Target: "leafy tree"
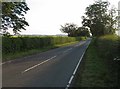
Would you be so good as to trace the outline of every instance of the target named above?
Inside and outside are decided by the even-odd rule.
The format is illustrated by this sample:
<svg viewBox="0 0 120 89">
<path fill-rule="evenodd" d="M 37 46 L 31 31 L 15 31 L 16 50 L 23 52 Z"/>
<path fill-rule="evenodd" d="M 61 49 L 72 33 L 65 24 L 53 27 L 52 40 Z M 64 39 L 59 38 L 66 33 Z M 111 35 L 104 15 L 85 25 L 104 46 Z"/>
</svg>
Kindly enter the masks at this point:
<svg viewBox="0 0 120 89">
<path fill-rule="evenodd" d="M 68 33 L 68 36 L 72 37 L 83 36 L 89 36 L 89 32 L 87 28 L 83 27 L 77 27 L 77 25 L 72 23 L 73 24 L 69 23 L 66 23 L 63 27 L 61 24 L 61 29 L 60 30 L 65 33 Z"/>
<path fill-rule="evenodd" d="M 109 33 L 113 34 L 115 32 L 113 28 L 114 22 L 115 24 L 113 16 L 113 9 L 111 14 L 109 13 L 108 15 L 108 9 L 109 3 L 105 1 L 99 0 L 100 1 L 96 1 L 93 5 L 88 5 L 90 6 L 86 8 L 86 13 L 85 11 L 86 16 L 87 17 L 83 16 L 83 20 L 82 22 L 83 26 L 85 26 L 89 27 L 91 32 L 93 36 L 99 36 L 107 34 L 111 34 Z"/>
<path fill-rule="evenodd" d="M 90 37 L 90 33 L 88 29 L 89 28 L 82 27 L 78 27 L 77 31 L 76 29 L 77 33 L 76 31 L 77 36 L 86 36 Z"/>
<path fill-rule="evenodd" d="M 77 25 L 72 23 L 66 23 L 63 27 L 61 24 L 61 29 L 60 30 L 65 33 L 68 33 L 68 36 L 73 36 L 76 29 L 77 29 Z"/>
<path fill-rule="evenodd" d="M 2 21 L 2 25 L 1 30 L 2 28 L 2 33 L 3 35 L 10 34 L 9 31 L 10 27 L 12 29 L 14 34 L 18 34 L 19 31 L 20 33 L 21 29 L 27 30 L 25 28 L 25 26 L 29 26 L 28 22 L 25 20 L 24 14 L 26 14 L 26 12 L 30 9 L 26 6 L 28 5 L 24 2 L 2 2 L 2 19 L 1 17 Z"/>
<path fill-rule="evenodd" d="M 116 25 L 117 23 L 115 22 L 117 22 L 116 9 L 117 8 L 113 7 L 109 10 L 108 22 L 107 27 L 106 25 L 107 31 L 106 33 L 114 34 L 115 32 L 116 29 L 117 31 Z"/>
</svg>

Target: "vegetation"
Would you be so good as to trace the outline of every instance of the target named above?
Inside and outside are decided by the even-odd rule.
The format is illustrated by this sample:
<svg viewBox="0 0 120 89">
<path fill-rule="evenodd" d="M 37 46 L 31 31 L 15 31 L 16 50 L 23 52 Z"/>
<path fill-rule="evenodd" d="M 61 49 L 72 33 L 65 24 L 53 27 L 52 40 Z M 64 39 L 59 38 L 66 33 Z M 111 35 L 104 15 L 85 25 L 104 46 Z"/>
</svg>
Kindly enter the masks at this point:
<svg viewBox="0 0 120 89">
<path fill-rule="evenodd" d="M 119 37 L 116 35 L 104 35 L 106 36 L 102 36 L 96 39 L 96 45 L 98 48 L 100 52 L 101 58 L 102 56 L 106 58 L 106 59 L 113 60 L 115 58 L 116 58 L 120 57 L 119 52 L 120 54 L 120 48 L 119 50 L 120 42 L 119 44 L 120 40 Z"/>
<path fill-rule="evenodd" d="M 25 19 L 24 14 L 30 9 L 26 6 L 28 5 L 24 2 L 2 2 L 2 25 L 1 30 L 2 28 L 2 34 L 5 35 L 10 35 L 9 30 L 11 28 L 13 30 L 14 34 L 18 34 L 19 31 L 20 33 L 21 29 L 27 30 L 25 28 L 25 26 L 29 26 L 29 25 Z"/>
<path fill-rule="evenodd" d="M 120 39 L 118 36 L 114 35 L 116 28 L 115 29 L 116 19 L 115 14 L 116 12 L 114 7 L 110 10 L 108 10 L 109 4 L 109 2 L 100 0 L 99 0 L 94 3 L 86 8 L 85 16 L 82 17 L 83 21 L 82 22 L 83 26 L 81 27 L 77 27 L 77 25 L 72 23 L 67 23 L 63 26 L 61 26 L 61 31 L 68 34 L 69 37 L 3 37 L 2 43 L 3 55 L 3 60 L 9 60 L 5 58 L 12 58 L 12 54 L 18 57 L 22 55 L 31 54 L 57 47 L 64 45 L 68 43 L 79 41 L 86 38 L 82 38 L 81 36 L 90 36 L 91 31 L 93 37 L 95 37 L 89 47 L 85 55 L 79 70 L 77 74 L 77 77 L 74 86 L 77 87 L 119 87 L 120 81 L 120 52 Z M 25 30 L 25 26 L 29 26 L 29 25 L 26 20 L 25 21 L 24 15 L 29 9 L 26 3 L 22 2 L 3 2 L 2 5 L 2 25 L 3 35 L 8 35 L 9 33 L 8 28 L 12 28 L 14 33 L 17 34 L 23 29 Z M 89 33 L 88 27 L 90 31 Z"/>
<path fill-rule="evenodd" d="M 39 49 L 44 51 L 45 50 L 52 48 L 58 47 L 66 43 L 69 43 L 79 41 L 85 39 L 82 37 L 75 37 L 77 38 L 73 37 L 51 37 L 47 36 L 39 37 L 32 36 L 34 37 L 29 37 L 23 36 L 25 37 L 3 37 L 2 40 L 3 38 L 2 42 L 3 56 L 4 61 L 5 60 L 8 60 L 4 58 L 6 57 L 4 56 L 8 55 L 12 55 L 16 54 L 17 55 L 16 53 L 25 52 L 23 51 L 29 52 L 27 51 L 32 50 L 34 51 L 35 49 Z M 31 52 L 30 53 L 31 55 Z"/>
<path fill-rule="evenodd" d="M 36 54 L 41 52 L 48 51 L 48 50 L 60 47 L 71 45 L 76 43 L 80 41 L 75 41 L 73 42 L 68 43 L 53 45 L 55 46 L 49 46 L 42 48 L 34 49 L 22 51 L 17 52 L 13 53 L 4 54 L 3 56 L 3 60 L 2 61 L 14 60 L 14 59 L 23 57 Z"/>
<path fill-rule="evenodd" d="M 83 27 L 77 27 L 77 25 L 72 23 L 73 24 L 69 23 L 66 23 L 63 27 L 61 24 L 61 29 L 60 30 L 65 33 L 68 33 L 68 36 L 71 37 L 85 36 L 90 36 L 90 34 L 87 28 Z"/>
<path fill-rule="evenodd" d="M 78 26 L 75 24 L 66 23 L 63 27 L 62 25 L 60 30 L 65 33 L 68 33 L 68 36 L 76 37 L 77 36 L 90 36 L 90 32 L 92 35 L 93 36 L 100 36 L 108 34 L 114 34 L 116 29 L 116 25 L 115 27 L 117 21 L 116 20 L 117 16 L 116 15 L 116 10 L 113 6 L 110 10 L 108 8 L 110 3 L 106 1 L 98 0 L 99 1 L 95 1 L 95 3 L 92 3 L 94 4 L 88 6 L 87 8 L 86 6 L 85 16 L 82 16 L 83 22 L 82 20 L 82 25 L 84 26 L 80 27 L 76 27 Z M 90 31 L 88 29 L 89 27 Z"/>
<path fill-rule="evenodd" d="M 116 29 L 115 30 L 115 26 L 114 25 L 116 24 L 115 13 L 115 8 L 113 8 L 110 10 L 108 10 L 109 2 L 104 1 L 100 0 L 96 1 L 95 0 L 95 4 L 94 2 L 91 6 L 90 4 L 86 9 L 86 13 L 85 11 L 86 16 L 81 17 L 83 18 L 82 25 L 83 23 L 83 26 L 89 27 L 91 32 L 93 36 L 99 36 L 109 34 L 114 34 Z"/>
<path fill-rule="evenodd" d="M 75 81 L 73 85 L 73 87 L 95 87 L 120 87 L 120 65 L 120 37 L 119 37 L 114 34 L 116 29 L 115 26 L 116 22 L 116 18 L 115 14 L 116 12 L 115 8 L 110 8 L 112 9 L 108 10 L 109 2 L 100 0 L 96 1 L 91 5 L 90 5 L 86 8 L 86 12 L 84 13 L 87 15 L 82 17 L 83 19 L 82 23 L 84 27 L 89 27 L 93 37 L 92 41 L 85 54 L 83 58 L 78 71 L 76 75 Z"/>
<path fill-rule="evenodd" d="M 73 86 L 76 87 L 120 87 L 120 69 L 120 38 L 117 37 L 119 36 L 111 35 L 105 35 L 107 36 L 102 36 L 98 38 L 93 39 L 83 59 L 76 77 L 76 80 Z"/>
</svg>

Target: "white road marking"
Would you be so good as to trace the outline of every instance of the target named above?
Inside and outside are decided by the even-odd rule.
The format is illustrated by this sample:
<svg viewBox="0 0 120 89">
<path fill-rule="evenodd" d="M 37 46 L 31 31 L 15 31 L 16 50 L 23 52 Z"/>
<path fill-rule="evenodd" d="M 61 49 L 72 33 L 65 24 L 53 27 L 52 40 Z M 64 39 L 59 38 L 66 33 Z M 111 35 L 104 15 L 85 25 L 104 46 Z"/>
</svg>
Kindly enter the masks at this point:
<svg viewBox="0 0 120 89">
<path fill-rule="evenodd" d="M 84 53 L 85 55 L 86 50 L 85 50 L 82 55 L 76 67 L 75 68 L 75 69 L 67 85 L 65 89 L 68 89 L 70 86 L 73 79 L 78 68 L 82 59 L 83 59 Z M 87 49 L 90 43 L 91 42 L 89 42 L 86 48 Z"/>
<path fill-rule="evenodd" d="M 65 53 L 73 49 L 74 48 L 70 48 L 66 50 L 62 53 Z"/>
<path fill-rule="evenodd" d="M 71 77 L 68 83 L 70 84 L 72 81 L 74 77 L 75 76 L 71 76 Z"/>
<path fill-rule="evenodd" d="M 8 61 L 6 62 L 0 63 L 0 65 L 6 64 L 7 63 L 11 63 L 13 61 Z"/>
<path fill-rule="evenodd" d="M 67 50 L 62 53 L 64 53 L 69 52 Z"/>
<path fill-rule="evenodd" d="M 73 47 L 77 47 L 84 44 L 86 42 L 82 42 L 78 44 Z"/>
<path fill-rule="evenodd" d="M 76 67 L 70 79 L 66 88 L 64 89 L 68 89 L 69 88 L 72 81 L 77 70 L 83 57 L 85 53 L 85 51 L 84 51 Z"/>
<path fill-rule="evenodd" d="M 24 73 L 31 70 L 32 69 L 37 67 L 40 66 L 40 65 L 45 63 L 56 57 L 57 56 L 54 56 L 42 62 L 31 67 L 23 71 L 22 73 Z"/>
<path fill-rule="evenodd" d="M 67 49 L 70 50 L 72 50 L 72 48 Z"/>
</svg>

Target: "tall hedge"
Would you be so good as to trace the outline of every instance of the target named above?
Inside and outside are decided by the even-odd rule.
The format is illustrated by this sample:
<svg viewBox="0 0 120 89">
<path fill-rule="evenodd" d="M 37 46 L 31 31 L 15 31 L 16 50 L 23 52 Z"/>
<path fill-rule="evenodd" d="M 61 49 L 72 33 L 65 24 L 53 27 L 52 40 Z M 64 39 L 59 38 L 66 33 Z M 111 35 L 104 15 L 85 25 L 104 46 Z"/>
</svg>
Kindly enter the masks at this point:
<svg viewBox="0 0 120 89">
<path fill-rule="evenodd" d="M 72 37 L 50 37 L 46 36 L 42 37 L 41 35 L 41 37 L 35 36 L 37 37 L 33 36 L 28 36 L 30 37 L 23 36 L 25 37 L 3 37 L 2 40 L 2 50 L 3 54 L 13 53 L 16 52 L 29 50 L 34 49 L 38 49 L 50 46 L 55 46 L 53 45 L 67 43 L 77 41 L 82 39 L 79 37 L 78 38 Z"/>
</svg>

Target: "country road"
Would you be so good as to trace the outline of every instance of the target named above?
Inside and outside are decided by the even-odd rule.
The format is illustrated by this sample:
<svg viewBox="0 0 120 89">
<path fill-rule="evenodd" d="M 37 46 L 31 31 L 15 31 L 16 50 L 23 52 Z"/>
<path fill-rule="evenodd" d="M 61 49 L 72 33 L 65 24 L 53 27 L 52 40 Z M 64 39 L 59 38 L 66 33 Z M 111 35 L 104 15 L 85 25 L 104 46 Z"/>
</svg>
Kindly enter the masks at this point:
<svg viewBox="0 0 120 89">
<path fill-rule="evenodd" d="M 8 62 L 2 65 L 2 86 L 5 87 L 65 87 L 67 86 L 74 71 L 78 63 L 85 51 L 89 44 L 91 40 L 92 39 L 87 39 L 89 40 L 79 42 L 79 43 L 72 45 L 58 48 L 50 50 L 49 51 L 40 53 L 22 58 L 20 58 L 14 61 Z"/>
</svg>

